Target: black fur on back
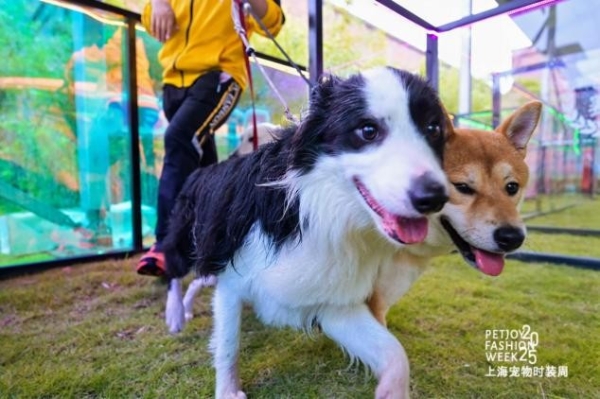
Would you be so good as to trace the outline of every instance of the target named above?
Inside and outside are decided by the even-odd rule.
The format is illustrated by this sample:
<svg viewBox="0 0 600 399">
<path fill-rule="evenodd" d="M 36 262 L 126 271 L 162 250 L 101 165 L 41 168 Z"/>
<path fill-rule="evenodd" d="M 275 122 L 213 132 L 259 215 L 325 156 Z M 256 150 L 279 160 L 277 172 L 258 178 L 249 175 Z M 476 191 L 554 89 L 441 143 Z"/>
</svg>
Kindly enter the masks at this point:
<svg viewBox="0 0 600 399">
<path fill-rule="evenodd" d="M 243 244 L 253 224 L 259 222 L 263 231 L 271 238 L 272 244 L 277 249 L 288 239 L 297 237 L 299 233 L 298 220 L 298 204 L 291 204 L 286 208 L 286 188 L 280 185 L 262 186 L 261 184 L 280 181 L 288 170 L 288 159 L 295 127 L 283 131 L 281 139 L 262 146 L 256 151 L 248 155 L 231 159 L 196 171 L 188 178 L 178 198 L 170 219 L 168 235 L 162 243 L 169 277 L 183 277 L 192 266 L 199 275 L 219 274 Z"/>
</svg>

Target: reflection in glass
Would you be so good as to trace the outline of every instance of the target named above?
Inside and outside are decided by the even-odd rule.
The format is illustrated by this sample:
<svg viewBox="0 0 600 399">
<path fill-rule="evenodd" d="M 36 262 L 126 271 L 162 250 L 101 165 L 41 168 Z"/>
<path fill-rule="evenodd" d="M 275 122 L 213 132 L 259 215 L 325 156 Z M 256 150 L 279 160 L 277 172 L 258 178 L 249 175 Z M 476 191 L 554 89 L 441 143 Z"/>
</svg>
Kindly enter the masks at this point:
<svg viewBox="0 0 600 399">
<path fill-rule="evenodd" d="M 0 109 L 0 135 L 4 144 L 0 150 L 1 171 L 0 177 L 0 266 L 107 252 L 115 249 L 130 248 L 132 244 L 131 193 L 127 78 L 128 64 L 124 21 L 118 16 L 59 3 L 17 1 L 5 3 L 0 23 L 1 56 L 4 61 L 0 83 L 2 105 Z M 142 83 L 139 87 L 140 104 L 158 110 L 156 96 Z M 138 61 L 138 67 L 147 69 L 148 64 Z M 144 84 L 144 75 L 141 69 L 138 74 Z"/>
<path fill-rule="evenodd" d="M 539 98 L 544 102 L 546 111 L 537 138 L 536 146 L 531 155 L 532 181 L 532 194 L 526 204 L 526 210 L 532 211 L 530 224 L 570 228 L 600 229 L 600 220 L 593 220 L 600 206 L 594 197 L 600 187 L 598 183 L 598 172 L 600 164 L 598 157 L 597 96 L 600 77 L 596 72 L 600 66 L 600 43 L 590 32 L 596 22 L 596 7 L 590 2 L 563 2 L 514 18 L 515 22 L 531 40 L 531 46 L 514 52 L 512 75 L 515 81 L 513 90 L 501 99 L 503 103 L 511 101 L 510 97 Z"/>
<path fill-rule="evenodd" d="M 161 44 L 142 31 L 136 31 L 136 60 L 128 60 L 125 22 L 117 16 L 68 4 L 22 1 L 9 3 L 0 17 L 15 16 L 18 25 L 10 27 L 26 33 L 18 37 L 5 33 L 2 38 L 12 38 L 0 51 L 8 61 L 0 76 L 1 101 L 0 133 L 5 144 L 0 150 L 0 266 L 132 248 L 132 192 L 128 78 L 131 65 L 135 65 L 137 77 L 142 212 L 142 234 L 146 244 L 153 242 L 157 183 L 162 168 L 164 131 L 167 125 L 160 102 L 162 91 L 162 70 L 155 57 Z M 295 114 L 299 115 L 306 101 L 308 90 L 305 82 L 291 69 L 267 63 L 265 68 Z M 217 133 L 221 159 L 226 159 L 239 143 L 239 137 L 250 125 L 251 105 L 248 92 L 226 126 Z M 258 120 L 283 124 L 282 108 L 257 69 L 253 68 Z M 3 29 L 8 29 L 13 19 L 0 21 Z"/>
</svg>

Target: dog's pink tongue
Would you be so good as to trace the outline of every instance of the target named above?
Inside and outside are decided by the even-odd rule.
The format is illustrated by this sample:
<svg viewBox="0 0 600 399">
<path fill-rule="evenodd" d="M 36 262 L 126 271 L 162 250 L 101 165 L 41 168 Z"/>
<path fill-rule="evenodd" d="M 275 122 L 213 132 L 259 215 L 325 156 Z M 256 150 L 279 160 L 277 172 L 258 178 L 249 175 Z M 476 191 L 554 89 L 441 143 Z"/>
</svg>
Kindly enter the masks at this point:
<svg viewBox="0 0 600 399">
<path fill-rule="evenodd" d="M 484 273 L 491 276 L 497 276 L 502 272 L 504 264 L 504 255 L 485 251 L 478 249 L 472 248 L 475 255 L 475 259 L 477 267 Z"/>
<path fill-rule="evenodd" d="M 428 220 L 425 218 L 407 218 L 394 216 L 390 216 L 385 218 L 384 222 L 391 231 L 393 231 L 399 240 L 406 244 L 410 244 L 419 243 L 425 240 L 428 232 Z"/>
</svg>

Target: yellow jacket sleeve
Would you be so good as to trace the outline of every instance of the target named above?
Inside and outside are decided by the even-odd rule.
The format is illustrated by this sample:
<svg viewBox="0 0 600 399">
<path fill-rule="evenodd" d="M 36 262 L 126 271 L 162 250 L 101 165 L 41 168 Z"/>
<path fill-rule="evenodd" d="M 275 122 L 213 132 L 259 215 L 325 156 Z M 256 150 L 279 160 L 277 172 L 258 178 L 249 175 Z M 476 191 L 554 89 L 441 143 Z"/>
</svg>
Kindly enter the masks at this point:
<svg viewBox="0 0 600 399">
<path fill-rule="evenodd" d="M 283 13 L 279 5 L 273 0 L 266 0 L 267 4 L 267 11 L 265 15 L 261 20 L 265 26 L 273 36 L 277 36 L 281 29 L 283 24 Z M 267 35 L 256 21 L 252 18 L 251 22 L 253 26 L 252 28 L 254 32 L 266 37 Z"/>
<path fill-rule="evenodd" d="M 209 71 L 220 70 L 229 74 L 244 89 L 247 84 L 246 70 L 244 60 L 244 49 L 240 38 L 234 28 L 231 12 L 232 0 L 169 0 L 179 28 L 169 39 L 164 42 L 159 53 L 159 61 L 163 69 L 163 83 L 173 85 L 177 87 L 189 87 L 200 76 Z M 276 0 L 265 0 L 267 4 L 267 9 L 261 21 L 273 36 L 277 35 L 281 29 L 284 19 L 283 13 Z M 248 37 L 255 33 L 267 36 L 255 18 L 246 18 Z M 151 34 L 151 23 L 152 9 L 149 1 L 142 12 L 142 26 Z"/>
<path fill-rule="evenodd" d="M 142 25 L 148 33 L 151 33 L 151 6 L 150 2 L 147 2 L 142 12 L 141 17 L 141 23 Z"/>
</svg>

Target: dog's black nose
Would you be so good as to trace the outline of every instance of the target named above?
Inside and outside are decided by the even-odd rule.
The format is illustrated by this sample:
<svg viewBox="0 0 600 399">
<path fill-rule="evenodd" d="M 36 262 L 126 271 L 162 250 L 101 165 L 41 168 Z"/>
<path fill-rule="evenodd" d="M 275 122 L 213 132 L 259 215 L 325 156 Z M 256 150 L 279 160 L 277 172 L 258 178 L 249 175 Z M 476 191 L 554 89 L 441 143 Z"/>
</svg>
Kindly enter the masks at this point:
<svg viewBox="0 0 600 399">
<path fill-rule="evenodd" d="M 413 182 L 411 189 L 409 192 L 409 197 L 414 208 L 419 212 L 423 214 L 431 213 L 440 211 L 448 200 L 448 197 L 446 187 L 436 179 L 434 179 L 430 174 L 425 174 Z"/>
<path fill-rule="evenodd" d="M 525 235 L 522 229 L 516 227 L 508 226 L 498 227 L 494 232 L 494 239 L 499 248 L 503 251 L 507 252 L 515 250 L 521 246 L 525 239 Z"/>
</svg>

